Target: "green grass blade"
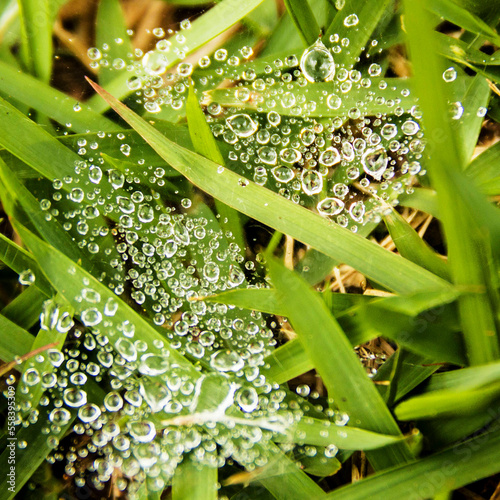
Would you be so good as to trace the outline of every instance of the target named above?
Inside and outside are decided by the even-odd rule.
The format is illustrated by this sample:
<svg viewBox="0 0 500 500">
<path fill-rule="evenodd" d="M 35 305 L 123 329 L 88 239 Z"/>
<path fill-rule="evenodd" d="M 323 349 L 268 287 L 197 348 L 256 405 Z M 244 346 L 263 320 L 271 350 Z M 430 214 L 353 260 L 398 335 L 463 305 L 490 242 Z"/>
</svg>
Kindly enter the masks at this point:
<svg viewBox="0 0 500 500">
<path fill-rule="evenodd" d="M 415 84 L 421 103 L 425 128 L 432 153 L 429 159 L 429 173 L 433 187 L 437 190 L 440 211 L 447 242 L 449 259 L 454 282 L 459 286 L 474 287 L 484 292 L 466 294 L 459 298 L 459 309 L 468 356 L 471 364 L 479 364 L 491 362 L 499 357 L 500 352 L 494 316 L 486 291 L 489 285 L 485 280 L 484 269 L 488 269 L 489 247 L 493 236 L 490 217 L 486 218 L 492 208 L 460 171 L 461 163 L 455 138 L 448 117 L 447 99 L 442 75 L 444 68 L 434 51 L 432 25 L 421 3 L 405 1 L 408 39 L 415 75 Z"/>
<path fill-rule="evenodd" d="M 443 491 L 455 490 L 467 484 L 500 472 L 500 432 L 496 424 L 489 433 L 479 435 L 434 455 L 401 467 L 385 471 L 353 484 L 336 490 L 326 496 L 330 500 L 365 500 L 369 498 L 383 498 L 387 500 L 398 500 L 405 498 L 420 500 L 431 498 Z"/>
<path fill-rule="evenodd" d="M 303 500 L 320 499 L 326 496 L 319 485 L 299 468 L 296 463 L 279 450 L 277 446 L 271 444 L 268 449 L 272 454 L 267 465 L 259 472 L 256 478 L 266 489 L 268 489 L 277 500 Z"/>
<path fill-rule="evenodd" d="M 18 0 L 23 46 L 23 52 L 31 72 L 44 82 L 48 83 L 50 79 L 52 66 L 52 10 L 50 0 Z"/>
<path fill-rule="evenodd" d="M 311 290 L 305 281 L 297 275 L 281 266 L 271 258 L 268 262 L 270 276 L 279 294 L 279 298 L 304 348 L 324 382 L 330 396 L 334 398 L 340 410 L 345 411 L 350 417 L 350 422 L 358 427 L 380 433 L 401 436 L 400 430 L 380 395 L 366 373 L 346 336 L 317 293 Z M 412 458 L 409 448 L 404 443 L 390 447 L 383 452 L 371 451 L 368 456 L 374 468 L 379 469 L 406 462 Z"/>
<path fill-rule="evenodd" d="M 334 117 L 341 116 L 347 119 L 348 111 L 354 107 L 358 108 L 363 115 L 370 115 L 380 113 L 392 113 L 393 109 L 388 105 L 393 99 L 397 99 L 403 109 L 408 112 L 418 103 L 414 95 L 403 91 L 411 88 L 412 81 L 408 79 L 391 78 L 383 79 L 372 78 L 370 88 L 353 88 L 348 94 L 341 94 L 338 82 L 315 83 L 308 86 L 306 90 L 297 83 L 290 83 L 288 87 L 294 95 L 304 97 L 306 102 L 315 102 L 313 111 L 302 106 L 302 114 L 311 117 Z M 206 92 L 206 102 L 216 102 L 222 106 L 240 108 L 241 110 L 267 112 L 273 110 L 284 116 L 296 115 L 296 107 L 291 108 L 284 105 L 281 99 L 272 99 L 275 90 L 272 86 L 260 93 L 249 87 L 256 98 L 245 102 L 238 100 L 233 89 L 216 89 Z M 328 96 L 334 92 L 342 96 L 342 107 L 337 110 L 330 107 L 327 102 Z M 378 85 L 383 80 L 389 84 L 383 89 L 378 89 Z M 377 95 L 382 99 L 373 99 L 373 88 L 377 88 Z"/>
<path fill-rule="evenodd" d="M 479 35 L 489 40 L 494 44 L 498 45 L 500 41 L 500 38 L 494 29 L 493 29 L 480 18 L 467 9 L 462 7 L 452 0 L 433 0 L 429 5 L 430 10 L 439 16 L 477 35 Z"/>
<path fill-rule="evenodd" d="M 133 48 L 127 30 L 125 23 L 123 11 L 118 0 L 100 0 L 96 20 L 96 47 L 101 50 L 105 43 L 108 47 L 106 59 L 110 62 L 108 66 L 100 66 L 99 71 L 99 81 L 104 85 L 116 78 L 117 72 L 113 65 L 116 60 L 120 59 L 126 62 L 133 52 Z M 116 40 L 122 40 L 118 44 Z"/>
<path fill-rule="evenodd" d="M 80 104 L 73 98 L 53 88 L 32 76 L 18 71 L 0 60 L 0 92 L 14 96 L 16 100 L 66 126 L 75 132 L 121 130 L 120 126 L 97 113 L 84 103 Z M 77 112 L 73 110 L 78 103 L 80 110 Z"/>
<path fill-rule="evenodd" d="M 52 287 L 42 272 L 38 264 L 32 255 L 24 249 L 6 237 L 2 234 L 0 234 L 0 260 L 6 265 L 14 271 L 19 274 L 23 271 L 29 269 L 32 271 L 36 278 L 33 286 L 37 287 L 46 297 L 50 297 L 52 294 Z"/>
<path fill-rule="evenodd" d="M 217 500 L 217 468 L 195 464 L 187 457 L 176 469 L 173 480 L 172 489 L 172 500 L 189 500 L 193 499 L 206 500 Z"/>
<path fill-rule="evenodd" d="M 285 6 L 292 19 L 294 24 L 306 46 L 314 44 L 320 34 L 320 29 L 313 12 L 311 8 L 306 0 L 284 0 Z"/>
<path fill-rule="evenodd" d="M 35 286 L 34 285 L 28 287 L 0 311 L 2 315 L 14 322 L 19 326 L 27 330 L 34 326 L 38 322 L 43 303 L 48 297 Z M 43 276 L 41 272 L 38 277 L 39 278 Z"/>
<path fill-rule="evenodd" d="M 323 253 L 348 264 L 365 274 L 370 278 L 392 290 L 402 293 L 428 289 L 449 288 L 449 284 L 412 263 L 389 252 L 342 227 L 331 224 L 323 218 L 254 183 L 242 179 L 236 174 L 192 152 L 178 146 L 163 136 L 151 126 L 97 85 L 93 84 L 95 88 L 112 106 L 165 160 L 194 184 L 216 198 L 244 213 L 298 240 L 310 245 Z"/>
<path fill-rule="evenodd" d="M 176 64 L 181 61 L 180 53 L 187 55 L 200 48 L 208 42 L 231 27 L 251 12 L 263 2 L 263 0 L 247 0 L 243 2 L 240 0 L 223 0 L 193 22 L 190 29 L 184 32 L 184 41 L 181 43 L 172 38 L 172 45 L 170 49 L 170 54 L 177 54 L 169 62 L 168 66 L 172 67 Z M 127 85 L 127 80 L 130 75 L 123 71 L 119 76 L 112 81 L 107 87 L 108 91 L 123 98 L 132 92 Z M 100 99 L 93 97 L 87 102 L 95 111 L 102 112 L 108 109 L 109 105 Z"/>
<path fill-rule="evenodd" d="M 61 179 L 67 175 L 74 175 L 74 165 L 81 160 L 80 156 L 66 148 L 47 132 L 33 122 L 14 107 L 0 98 L 0 145 L 36 170 L 42 175 L 50 180 Z M 23 140 L 19 141 L 21 136 Z"/>
<path fill-rule="evenodd" d="M 396 407 L 395 412 L 396 416 L 401 420 L 433 419 L 443 417 L 448 417 L 475 416 L 473 415 L 484 413 L 490 404 L 500 398 L 500 381 L 476 389 L 466 390 L 448 390 L 436 391 L 409 399 L 401 403 Z"/>
<path fill-rule="evenodd" d="M 280 384 L 284 383 L 291 379 L 301 375 L 314 368 L 314 364 L 307 354 L 302 345 L 298 339 L 294 339 L 281 346 L 266 358 L 266 363 L 270 365 L 266 372 L 266 377 Z"/>
<path fill-rule="evenodd" d="M 29 352 L 35 339 L 31 334 L 10 320 L 2 314 L 0 314 L 0 330 L 2 334 L 0 338 L 0 359 L 4 362 L 12 362 L 17 356 L 21 356 Z"/>
<path fill-rule="evenodd" d="M 390 214 L 386 215 L 384 219 L 390 235 L 400 254 L 413 262 L 446 280 L 450 280 L 450 274 L 447 263 L 441 258 L 429 247 L 412 227 L 393 209 Z"/>
<path fill-rule="evenodd" d="M 186 112 L 189 130 L 195 151 L 216 163 L 220 165 L 224 165 L 224 159 L 201 109 L 192 84 L 191 84 L 186 104 Z M 235 238 L 235 240 L 242 250 L 245 248 L 244 237 L 238 212 L 232 208 L 216 200 L 216 207 L 218 212 L 221 217 L 220 224 L 226 231 L 230 231 Z"/>
</svg>

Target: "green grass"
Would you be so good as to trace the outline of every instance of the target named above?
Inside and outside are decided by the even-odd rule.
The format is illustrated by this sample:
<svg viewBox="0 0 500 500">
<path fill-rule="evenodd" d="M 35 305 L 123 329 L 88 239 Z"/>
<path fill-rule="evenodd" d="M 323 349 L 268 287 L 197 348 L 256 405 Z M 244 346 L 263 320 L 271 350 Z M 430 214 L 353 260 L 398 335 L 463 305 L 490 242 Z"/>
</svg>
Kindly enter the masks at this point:
<svg viewBox="0 0 500 500">
<path fill-rule="evenodd" d="M 166 1 L 166 24 L 130 36 L 131 2 L 101 0 L 95 12 L 74 13 L 66 2 L 22 0 L 0 7 L 0 195 L 3 214 L 0 247 L 0 374 L 3 386 L 0 474 L 8 475 L 15 454 L 15 482 L 0 492 L 0 500 L 89 496 L 165 500 L 360 498 L 450 498 L 459 487 L 468 495 L 493 495 L 500 470 L 497 421 L 500 398 L 499 292 L 500 220 L 497 204 L 500 191 L 498 22 L 500 15 L 494 1 L 477 3 L 454 0 L 390 1 L 274 0 Z M 93 24 L 92 74 L 75 62 L 91 42 L 77 29 L 71 46 L 54 23 Z M 15 438 L 15 453 L 6 446 Z"/>
</svg>

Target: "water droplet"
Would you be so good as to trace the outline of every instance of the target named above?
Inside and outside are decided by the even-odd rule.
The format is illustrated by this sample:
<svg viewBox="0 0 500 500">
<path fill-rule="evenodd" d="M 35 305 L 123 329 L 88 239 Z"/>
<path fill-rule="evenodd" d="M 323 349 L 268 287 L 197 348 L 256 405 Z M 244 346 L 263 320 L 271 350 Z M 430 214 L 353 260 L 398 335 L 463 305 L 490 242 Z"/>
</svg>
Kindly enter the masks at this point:
<svg viewBox="0 0 500 500">
<path fill-rule="evenodd" d="M 241 269 L 238 265 L 231 264 L 230 269 L 229 267 L 228 282 L 229 286 L 234 287 L 236 287 L 243 283 L 245 279 L 245 275 Z"/>
<path fill-rule="evenodd" d="M 323 178 L 317 171 L 309 170 L 304 170 L 301 175 L 302 187 L 304 191 L 307 195 L 312 195 L 317 194 L 321 192 L 323 187 Z"/>
<path fill-rule="evenodd" d="M 361 163 L 365 172 L 373 177 L 379 181 L 387 167 L 389 160 L 386 150 L 382 147 L 379 147 L 375 149 L 368 149 L 363 155 L 361 159 Z"/>
<path fill-rule="evenodd" d="M 25 286 L 29 286 L 35 282 L 35 275 L 31 269 L 26 269 L 19 274 L 19 278 L 18 279 L 20 284 Z"/>
<path fill-rule="evenodd" d="M 415 121 L 411 120 L 407 120 L 402 124 L 401 128 L 403 132 L 407 135 L 414 135 L 419 131 L 420 127 Z"/>
<path fill-rule="evenodd" d="M 231 130 L 239 137 L 246 138 L 252 136 L 258 129 L 258 125 L 249 115 L 245 114 L 238 114 L 230 117 L 226 119 L 226 123 Z"/>
<path fill-rule="evenodd" d="M 148 51 L 143 57 L 142 64 L 146 73 L 151 76 L 164 74 L 168 65 L 168 60 L 166 56 L 163 52 L 153 51 Z"/>
<path fill-rule="evenodd" d="M 74 388 L 69 388 L 64 391 L 63 395 L 63 399 L 66 405 L 73 408 L 77 408 L 82 406 L 87 403 L 87 396 L 86 392 L 80 389 Z"/>
<path fill-rule="evenodd" d="M 127 361 L 132 362 L 137 359 L 137 352 L 135 347 L 133 343 L 129 340 L 125 338 L 121 338 L 116 342 L 115 347 L 118 353 Z"/>
<path fill-rule="evenodd" d="M 252 387 L 243 387 L 237 391 L 235 398 L 242 411 L 249 413 L 254 411 L 257 407 L 259 401 L 257 391 Z"/>
<path fill-rule="evenodd" d="M 307 49 L 303 54 L 300 63 L 300 67 L 303 74 L 306 79 L 311 82 L 320 82 L 329 81 L 333 79 L 335 72 L 335 65 L 333 57 L 329 51 L 322 42 L 318 41 L 316 43 Z"/>
</svg>

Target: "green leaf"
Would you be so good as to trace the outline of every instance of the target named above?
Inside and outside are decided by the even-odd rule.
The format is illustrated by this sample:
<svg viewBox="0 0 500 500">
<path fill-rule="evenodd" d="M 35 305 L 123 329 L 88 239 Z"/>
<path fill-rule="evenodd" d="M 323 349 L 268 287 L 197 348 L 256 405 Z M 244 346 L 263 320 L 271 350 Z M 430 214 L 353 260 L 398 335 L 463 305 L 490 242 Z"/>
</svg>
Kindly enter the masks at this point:
<svg viewBox="0 0 500 500">
<path fill-rule="evenodd" d="M 0 92 L 13 96 L 16 100 L 66 126 L 75 132 L 121 130 L 120 126 L 97 113 L 84 103 L 80 103 L 73 98 L 51 87 L 46 83 L 42 82 L 34 77 L 18 71 L 9 65 L 0 61 Z M 75 108 L 80 110 L 75 112 Z"/>
<path fill-rule="evenodd" d="M 47 297 L 52 296 L 52 287 L 42 272 L 33 256 L 21 247 L 6 237 L 2 234 L 0 234 L 0 260 L 18 274 L 25 270 L 30 269 L 36 277 L 34 285 Z"/>
<path fill-rule="evenodd" d="M 438 493 L 457 489 L 467 484 L 498 473 L 500 469 L 500 432 L 495 424 L 491 431 L 474 437 L 424 459 L 396 468 L 379 473 L 355 483 L 338 489 L 326 495 L 327 500 L 364 500 L 368 498 L 383 498 L 387 500 L 399 500 L 403 498 L 422 500 L 435 497 Z"/>
<path fill-rule="evenodd" d="M 185 457 L 182 463 L 177 466 L 173 479 L 172 490 L 172 500 L 188 500 L 196 498 L 202 500 L 217 500 L 217 468 L 193 463 L 189 457 Z"/>
<path fill-rule="evenodd" d="M 171 142 L 138 116 L 94 83 L 95 88 L 125 120 L 129 122 L 162 157 L 194 184 L 216 198 L 244 213 L 319 250 L 325 254 L 351 265 L 370 278 L 392 290 L 402 293 L 426 289 L 450 288 L 446 282 L 404 259 L 397 256 L 337 225 L 331 224 L 323 218 L 254 183 L 242 179 L 236 174 Z"/>
<path fill-rule="evenodd" d="M 24 329 L 17 325 L 2 314 L 0 314 L 0 330 L 2 334 L 0 337 L 0 359 L 5 362 L 12 362 L 16 357 L 21 356 L 29 352 L 34 341 L 34 337 Z"/>
<path fill-rule="evenodd" d="M 412 227 L 393 209 L 389 214 L 385 215 L 384 219 L 390 235 L 400 254 L 404 257 L 439 276 L 446 280 L 450 280 L 450 273 L 446 262 L 440 257 L 429 247 Z"/>
<path fill-rule="evenodd" d="M 200 154 L 220 165 L 224 165 L 224 159 L 217 144 L 198 102 L 193 85 L 191 84 L 186 105 L 186 112 L 189 130 L 195 151 Z M 238 212 L 232 208 L 216 200 L 216 207 L 221 218 L 220 222 L 225 231 L 230 231 L 235 238 L 236 242 L 242 250 L 245 248 L 244 238 L 241 226 L 240 218 Z"/>
<path fill-rule="evenodd" d="M 285 6 L 306 46 L 309 46 L 315 43 L 320 34 L 320 29 L 313 12 L 306 0 L 284 0 Z"/>
<path fill-rule="evenodd" d="M 104 43 L 110 48 L 106 51 L 108 60 L 110 64 L 107 66 L 100 66 L 99 71 L 99 80 L 103 86 L 114 79 L 118 73 L 113 66 L 114 61 L 121 59 L 126 63 L 133 52 L 133 48 L 127 30 L 125 23 L 123 11 L 118 0 L 100 0 L 96 20 L 96 45 L 101 51 Z M 122 40 L 118 43 L 116 40 Z"/>
<path fill-rule="evenodd" d="M 422 4 L 407 0 L 405 6 L 408 39 L 415 76 L 415 85 L 420 99 L 425 129 L 432 152 L 429 158 L 429 173 L 432 185 L 437 191 L 441 218 L 445 232 L 451 269 L 454 283 L 461 287 L 474 288 L 480 292 L 465 294 L 459 298 L 459 309 L 468 356 L 471 364 L 487 363 L 499 358 L 500 352 L 497 334 L 491 334 L 496 331 L 495 316 L 487 292 L 492 293 L 484 271 L 488 268 L 492 244 L 498 236 L 497 221 L 497 212 L 461 172 L 461 160 L 458 152 L 457 139 L 451 127 L 448 112 L 446 93 L 442 76 L 444 66 L 437 56 L 433 44 L 434 36 L 430 22 Z M 430 5 L 427 0 L 423 4 Z"/>
<path fill-rule="evenodd" d="M 361 428 L 379 433 L 401 436 L 400 430 L 377 390 L 369 379 L 346 336 L 317 293 L 311 290 L 304 280 L 269 257 L 268 264 L 270 276 L 279 294 L 279 299 L 304 348 L 327 388 L 330 397 L 334 398 L 339 409 L 346 412 L 350 417 L 350 421 Z M 406 444 L 398 444 L 382 452 L 372 450 L 368 456 L 374 468 L 378 469 L 410 460 L 412 456 Z"/>
<path fill-rule="evenodd" d="M 23 328 L 28 330 L 35 325 L 39 319 L 40 312 L 44 301 L 48 298 L 40 289 L 33 285 L 28 287 L 1 310 L 1 314 Z M 37 278 L 43 277 L 41 271 Z"/>
<path fill-rule="evenodd" d="M 410 79 L 388 78 L 372 78 L 370 88 L 355 87 L 348 93 L 341 93 L 339 82 L 320 82 L 304 87 L 293 81 L 287 86 L 297 99 L 303 100 L 300 114 L 311 117 L 343 117 L 347 119 L 349 110 L 355 107 L 364 115 L 370 115 L 380 113 L 393 113 L 390 103 L 397 99 L 401 108 L 408 112 L 418 103 L 413 94 L 404 91 L 411 88 L 412 84 Z M 261 92 L 249 87 L 256 98 L 243 102 L 238 99 L 233 88 L 227 89 L 215 89 L 206 92 L 205 103 L 216 102 L 222 106 L 262 112 L 276 111 L 283 116 L 292 116 L 296 114 L 297 106 L 290 107 L 274 97 L 276 90 L 274 86 L 270 86 Z M 326 103 L 330 94 L 342 95 L 342 106 L 338 109 L 333 109 Z M 380 90 L 379 85 L 382 80 L 388 84 Z M 306 103 L 314 103 L 313 109 L 309 106 L 306 111 Z M 378 99 L 373 98 L 374 87 L 376 90 Z"/>
</svg>

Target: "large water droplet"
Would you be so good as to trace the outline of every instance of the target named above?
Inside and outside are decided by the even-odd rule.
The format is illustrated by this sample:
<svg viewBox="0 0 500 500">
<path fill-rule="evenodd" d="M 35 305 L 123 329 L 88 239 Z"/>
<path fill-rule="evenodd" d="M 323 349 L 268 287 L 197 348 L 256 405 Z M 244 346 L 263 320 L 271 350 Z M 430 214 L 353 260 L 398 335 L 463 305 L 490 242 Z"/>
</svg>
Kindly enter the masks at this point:
<svg viewBox="0 0 500 500">
<path fill-rule="evenodd" d="M 344 202 L 336 198 L 326 198 L 318 203 L 317 208 L 319 213 L 326 216 L 331 216 L 339 214 L 344 208 Z"/>
<path fill-rule="evenodd" d="M 316 43 L 307 49 L 303 54 L 300 63 L 300 67 L 305 78 L 311 82 L 320 82 L 329 81 L 333 79 L 335 72 L 335 65 L 334 60 L 330 52 L 321 41 L 317 41 Z"/>
</svg>

